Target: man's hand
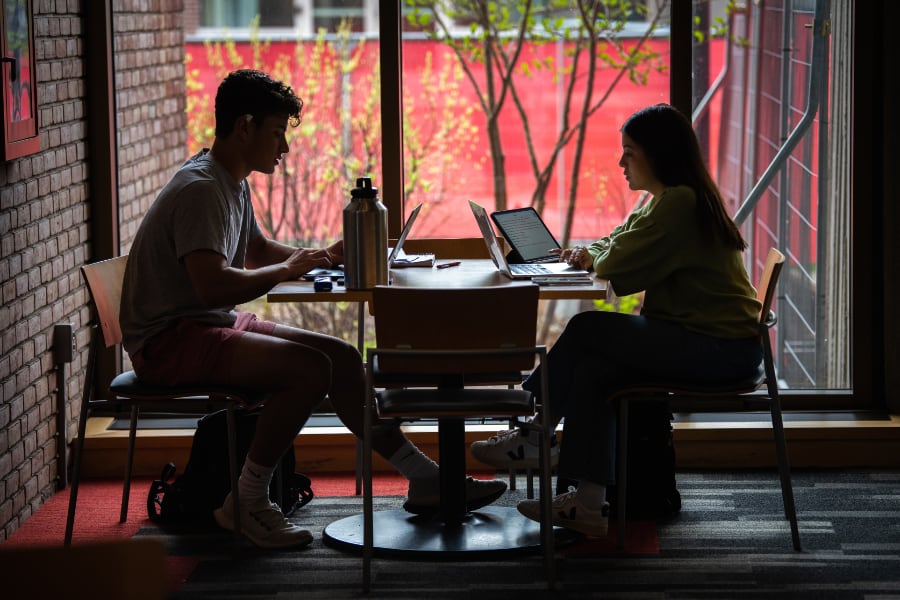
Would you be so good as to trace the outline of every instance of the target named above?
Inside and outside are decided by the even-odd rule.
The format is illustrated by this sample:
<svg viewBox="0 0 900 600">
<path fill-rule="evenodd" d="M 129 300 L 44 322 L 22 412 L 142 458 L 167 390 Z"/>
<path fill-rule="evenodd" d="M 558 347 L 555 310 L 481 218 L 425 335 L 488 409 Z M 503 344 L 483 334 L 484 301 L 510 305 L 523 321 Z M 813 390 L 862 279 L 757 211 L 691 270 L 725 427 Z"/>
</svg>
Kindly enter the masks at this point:
<svg viewBox="0 0 900 600">
<path fill-rule="evenodd" d="M 343 249 L 343 240 L 339 240 L 324 250 L 326 252 L 331 262 L 330 266 L 335 267 L 343 263 L 344 262 Z"/>
<path fill-rule="evenodd" d="M 325 249 L 297 249 L 290 255 L 284 263 L 288 268 L 288 279 L 298 279 L 304 274 L 315 268 L 327 268 L 334 265 L 330 251 L 330 247 Z"/>
<path fill-rule="evenodd" d="M 291 254 L 285 262 L 289 269 L 291 279 L 295 279 L 315 268 L 324 268 L 335 267 L 343 263 L 343 242 L 339 241 L 323 249 L 297 249 Z"/>
</svg>

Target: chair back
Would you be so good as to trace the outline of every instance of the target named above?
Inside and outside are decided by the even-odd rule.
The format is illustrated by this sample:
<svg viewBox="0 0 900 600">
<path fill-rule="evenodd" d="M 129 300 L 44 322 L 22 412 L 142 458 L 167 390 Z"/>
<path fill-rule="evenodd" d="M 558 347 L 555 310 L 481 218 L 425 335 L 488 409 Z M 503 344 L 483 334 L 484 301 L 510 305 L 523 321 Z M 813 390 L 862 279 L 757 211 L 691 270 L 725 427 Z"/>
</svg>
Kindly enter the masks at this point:
<svg viewBox="0 0 900 600">
<path fill-rule="evenodd" d="M 105 346 L 110 347 L 122 342 L 122 333 L 119 321 L 120 305 L 126 265 L 128 256 L 126 255 L 82 266 L 81 270 L 88 287 L 98 323 L 103 333 Z"/>
<path fill-rule="evenodd" d="M 771 248 L 768 254 L 757 289 L 757 299 L 763 304 L 760 313 L 760 322 L 765 323 L 769 317 L 779 277 L 785 261 L 785 256 L 775 248 Z"/>
<path fill-rule="evenodd" d="M 379 350 L 397 349 L 401 350 L 450 351 L 454 354 L 440 357 L 424 356 L 415 359 L 405 358 L 392 364 L 388 356 L 381 357 L 378 366 L 379 370 L 419 373 L 473 374 L 529 370 L 533 367 L 537 325 L 538 285 L 527 284 L 493 287 L 451 288 L 422 288 L 378 286 L 373 291 L 373 312 L 375 317 L 376 343 Z M 498 352 L 495 358 L 483 353 L 478 359 L 465 354 L 472 351 Z M 499 351 L 517 350 L 530 349 L 531 353 L 500 355 Z"/>
</svg>

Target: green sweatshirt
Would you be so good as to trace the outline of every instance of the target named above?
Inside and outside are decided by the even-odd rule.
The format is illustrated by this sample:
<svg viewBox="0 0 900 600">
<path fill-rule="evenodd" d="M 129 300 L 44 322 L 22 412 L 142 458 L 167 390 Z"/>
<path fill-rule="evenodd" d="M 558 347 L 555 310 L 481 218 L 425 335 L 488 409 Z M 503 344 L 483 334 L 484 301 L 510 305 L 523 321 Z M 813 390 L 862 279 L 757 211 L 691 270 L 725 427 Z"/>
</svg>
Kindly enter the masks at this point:
<svg viewBox="0 0 900 600">
<path fill-rule="evenodd" d="M 610 281 L 616 294 L 625 295 L 645 291 L 642 314 L 648 317 L 680 322 L 688 329 L 699 333 L 722 338 L 742 338 L 757 335 L 760 304 L 743 264 L 741 252 L 718 241 L 707 243 L 702 237 L 696 212 L 697 197 L 693 190 L 685 186 L 669 188 L 633 213 L 607 236 L 590 245 L 587 249 L 593 258 L 594 272 Z"/>
</svg>

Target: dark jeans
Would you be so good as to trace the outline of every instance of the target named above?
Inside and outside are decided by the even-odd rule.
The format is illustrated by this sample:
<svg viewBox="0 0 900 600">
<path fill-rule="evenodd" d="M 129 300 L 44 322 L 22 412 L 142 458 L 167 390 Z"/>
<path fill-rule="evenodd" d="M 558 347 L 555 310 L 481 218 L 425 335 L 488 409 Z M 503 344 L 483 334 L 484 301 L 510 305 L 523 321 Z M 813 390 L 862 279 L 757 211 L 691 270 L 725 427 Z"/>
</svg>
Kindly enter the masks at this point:
<svg viewBox="0 0 900 600">
<path fill-rule="evenodd" d="M 565 418 L 559 466 L 560 477 L 606 484 L 615 483 L 616 410 L 607 400 L 607 393 L 623 385 L 665 379 L 686 380 L 709 383 L 748 376 L 756 372 L 764 356 L 759 338 L 724 339 L 693 333 L 677 323 L 640 316 L 593 311 L 574 315 L 548 354 L 550 409 L 553 426 Z M 539 367 L 524 382 L 523 387 L 536 393 L 540 390 L 541 371 Z"/>
</svg>

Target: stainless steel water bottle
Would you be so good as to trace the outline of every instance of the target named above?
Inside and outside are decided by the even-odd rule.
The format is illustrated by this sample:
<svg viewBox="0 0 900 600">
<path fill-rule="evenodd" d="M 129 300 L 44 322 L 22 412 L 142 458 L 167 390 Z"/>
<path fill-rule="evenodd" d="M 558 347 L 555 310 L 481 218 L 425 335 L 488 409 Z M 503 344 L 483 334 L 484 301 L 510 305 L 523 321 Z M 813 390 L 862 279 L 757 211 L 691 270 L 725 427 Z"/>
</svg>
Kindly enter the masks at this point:
<svg viewBox="0 0 900 600">
<path fill-rule="evenodd" d="M 372 186 L 371 178 L 357 178 L 356 187 L 351 192 L 351 198 L 343 211 L 344 255 L 345 285 L 347 289 L 368 289 L 388 283 L 387 246 L 387 210 L 378 197 L 378 189 Z"/>
</svg>

